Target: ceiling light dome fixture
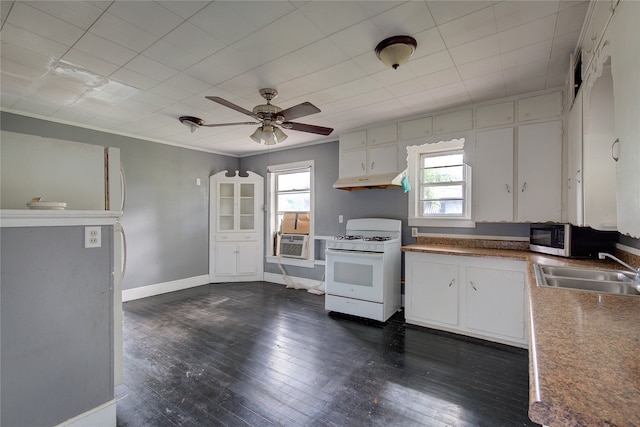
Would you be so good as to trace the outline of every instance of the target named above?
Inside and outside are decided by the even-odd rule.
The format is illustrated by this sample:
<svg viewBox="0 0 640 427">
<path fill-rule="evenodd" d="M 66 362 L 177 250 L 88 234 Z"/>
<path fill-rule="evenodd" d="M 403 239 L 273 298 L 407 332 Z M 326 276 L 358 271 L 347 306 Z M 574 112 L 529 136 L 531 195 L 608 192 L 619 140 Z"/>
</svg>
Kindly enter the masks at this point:
<svg viewBox="0 0 640 427">
<path fill-rule="evenodd" d="M 274 145 L 282 142 L 288 137 L 279 127 L 265 124 L 264 126 L 258 127 L 254 133 L 249 137 L 259 144 Z"/>
<path fill-rule="evenodd" d="M 417 43 L 415 39 L 409 36 L 393 36 L 382 41 L 376 46 L 375 51 L 378 58 L 387 66 L 396 69 L 401 65 L 406 64 L 414 52 L 417 46 Z"/>
</svg>

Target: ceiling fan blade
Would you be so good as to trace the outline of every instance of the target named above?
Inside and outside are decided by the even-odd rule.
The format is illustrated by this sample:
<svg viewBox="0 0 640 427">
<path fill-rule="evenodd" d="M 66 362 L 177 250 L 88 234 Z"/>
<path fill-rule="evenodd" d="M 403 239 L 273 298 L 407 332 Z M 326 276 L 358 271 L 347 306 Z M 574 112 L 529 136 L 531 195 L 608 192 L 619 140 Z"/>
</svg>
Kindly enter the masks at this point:
<svg viewBox="0 0 640 427">
<path fill-rule="evenodd" d="M 251 111 L 245 109 L 222 98 L 215 96 L 205 96 L 205 98 L 220 104 L 227 107 L 244 114 L 257 118 L 257 116 Z"/>
<path fill-rule="evenodd" d="M 284 128 L 299 131 L 318 134 L 323 135 L 329 135 L 333 130 L 333 128 L 324 127 L 320 126 L 306 124 L 294 122 L 284 122 L 282 125 Z"/>
<path fill-rule="evenodd" d="M 211 124 L 213 123 L 202 124 L 199 126 L 210 127 L 232 126 L 234 125 L 260 125 L 260 123 L 256 122 L 236 122 L 232 123 L 221 123 Z"/>
<path fill-rule="evenodd" d="M 296 105 L 281 111 L 277 115 L 282 115 L 285 119 L 287 121 L 295 119 L 320 112 L 321 110 L 309 102 L 303 102 L 303 103 Z"/>
</svg>

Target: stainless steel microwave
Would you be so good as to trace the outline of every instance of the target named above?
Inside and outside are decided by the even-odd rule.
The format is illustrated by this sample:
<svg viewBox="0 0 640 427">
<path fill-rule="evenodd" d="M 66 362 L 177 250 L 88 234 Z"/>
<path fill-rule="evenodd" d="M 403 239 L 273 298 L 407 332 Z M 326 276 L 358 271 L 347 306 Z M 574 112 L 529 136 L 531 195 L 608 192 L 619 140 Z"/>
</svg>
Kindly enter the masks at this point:
<svg viewBox="0 0 640 427">
<path fill-rule="evenodd" d="M 617 239 L 617 232 L 595 230 L 589 227 L 580 227 L 569 224 L 555 224 L 546 223 L 542 224 L 530 224 L 530 251 L 565 257 L 576 258 L 598 258 L 598 252 L 611 252 L 615 247 L 615 243 Z"/>
</svg>

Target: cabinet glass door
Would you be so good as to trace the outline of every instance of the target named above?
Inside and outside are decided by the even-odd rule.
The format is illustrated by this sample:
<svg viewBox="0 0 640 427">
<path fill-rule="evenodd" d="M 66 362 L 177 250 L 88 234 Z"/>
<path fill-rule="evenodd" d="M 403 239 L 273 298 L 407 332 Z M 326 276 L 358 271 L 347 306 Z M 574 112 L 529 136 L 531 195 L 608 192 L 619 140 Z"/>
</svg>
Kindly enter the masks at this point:
<svg viewBox="0 0 640 427">
<path fill-rule="evenodd" d="M 219 183 L 218 192 L 218 229 L 222 231 L 231 231 L 235 229 L 235 183 Z"/>
<path fill-rule="evenodd" d="M 240 230 L 254 230 L 254 199 L 255 185 L 252 183 L 240 183 Z"/>
</svg>

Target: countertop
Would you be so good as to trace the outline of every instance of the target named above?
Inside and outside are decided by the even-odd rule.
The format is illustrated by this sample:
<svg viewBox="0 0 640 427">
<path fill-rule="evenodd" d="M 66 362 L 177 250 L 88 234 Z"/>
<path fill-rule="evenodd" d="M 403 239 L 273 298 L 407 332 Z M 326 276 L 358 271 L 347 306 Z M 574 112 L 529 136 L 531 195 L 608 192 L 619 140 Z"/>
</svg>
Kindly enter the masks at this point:
<svg viewBox="0 0 640 427">
<path fill-rule="evenodd" d="M 529 417 L 535 422 L 548 426 L 640 426 L 640 297 L 608 295 L 582 291 L 537 287 L 533 265 L 538 262 L 545 265 L 622 268 L 611 261 L 591 260 L 575 260 L 533 253 L 525 250 L 479 248 L 453 245 L 416 244 L 403 247 L 404 251 L 452 255 L 526 260 L 527 264 L 530 311 L 530 341 L 529 345 L 530 377 Z"/>
</svg>

